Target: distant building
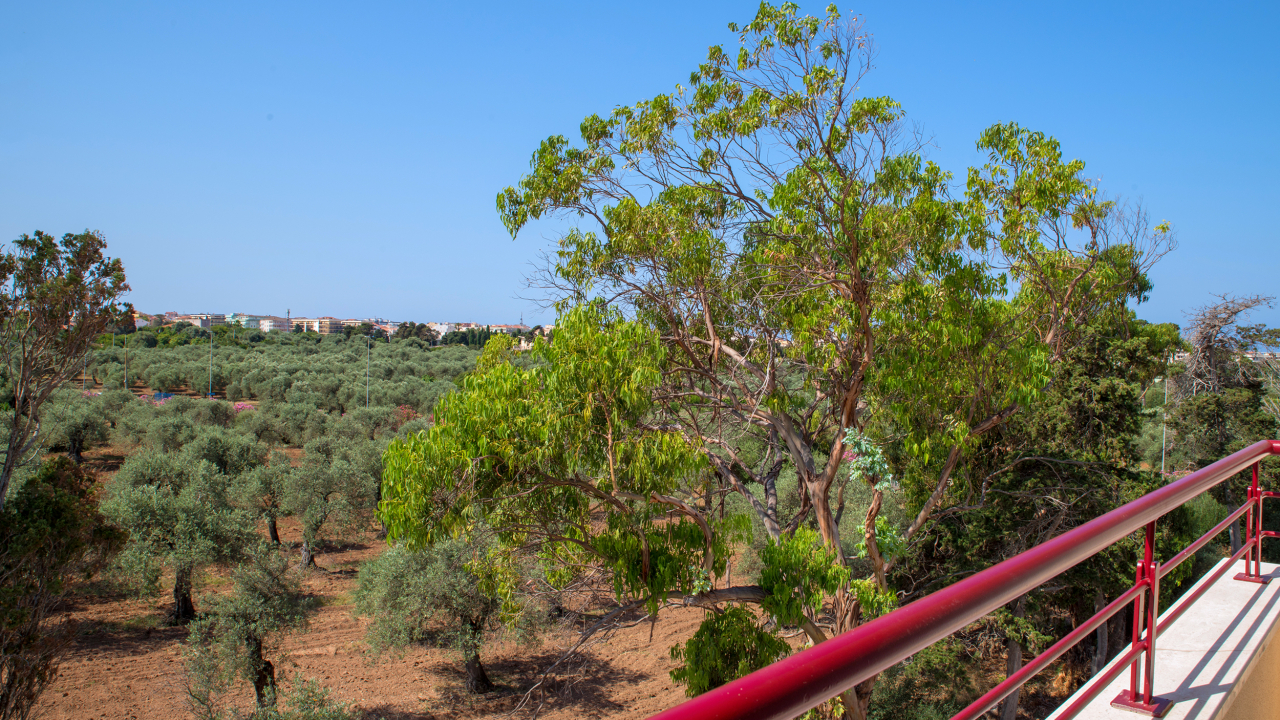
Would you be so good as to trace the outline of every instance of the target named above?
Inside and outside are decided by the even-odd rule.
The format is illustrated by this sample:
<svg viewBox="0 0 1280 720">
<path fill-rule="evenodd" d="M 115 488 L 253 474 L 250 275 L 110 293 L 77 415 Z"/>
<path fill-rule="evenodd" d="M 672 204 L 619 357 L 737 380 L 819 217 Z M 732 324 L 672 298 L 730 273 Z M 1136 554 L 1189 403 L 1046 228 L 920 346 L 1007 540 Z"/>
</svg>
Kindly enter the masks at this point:
<svg viewBox="0 0 1280 720">
<path fill-rule="evenodd" d="M 426 326 L 437 333 L 441 337 L 455 329 L 455 325 L 451 323 L 431 322 L 427 322 Z"/>
<path fill-rule="evenodd" d="M 317 318 L 293 318 L 292 323 L 296 325 L 301 325 L 303 332 L 308 331 L 315 332 L 319 334 L 330 334 L 342 332 L 343 322 L 336 318 L 326 316 Z"/>
<path fill-rule="evenodd" d="M 258 323 L 257 328 L 262 332 L 269 332 L 273 331 L 286 332 L 292 332 L 292 327 L 291 322 L 287 318 L 271 316 L 258 317 Z"/>
<path fill-rule="evenodd" d="M 504 324 L 502 325 L 493 325 L 489 326 L 491 332 L 498 332 L 512 334 L 524 333 L 530 330 L 530 327 L 523 324 L 517 324 L 513 325 L 509 324 Z"/>
<path fill-rule="evenodd" d="M 226 320 L 227 324 L 232 325 L 239 323 L 242 327 L 247 328 L 260 329 L 260 321 L 263 316 L 251 315 L 240 313 L 233 313 L 226 316 Z"/>
<path fill-rule="evenodd" d="M 201 313 L 178 316 L 179 321 L 186 321 L 197 327 L 208 328 L 226 324 L 226 318 L 224 314 Z"/>
</svg>

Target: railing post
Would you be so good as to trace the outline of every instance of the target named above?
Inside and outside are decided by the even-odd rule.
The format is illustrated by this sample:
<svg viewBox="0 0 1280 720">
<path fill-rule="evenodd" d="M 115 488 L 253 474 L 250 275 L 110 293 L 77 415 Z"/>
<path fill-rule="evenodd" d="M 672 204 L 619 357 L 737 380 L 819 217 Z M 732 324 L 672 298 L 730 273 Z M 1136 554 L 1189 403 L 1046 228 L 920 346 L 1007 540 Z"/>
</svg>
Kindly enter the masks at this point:
<svg viewBox="0 0 1280 720">
<path fill-rule="evenodd" d="M 1248 510 L 1246 514 L 1245 532 L 1246 536 L 1245 572 L 1236 574 L 1234 579 L 1262 584 L 1269 584 L 1269 579 L 1261 576 L 1260 560 L 1261 556 L 1261 541 L 1263 536 L 1262 517 L 1263 496 L 1259 484 L 1260 461 L 1252 465 L 1252 480 L 1248 493 Z"/>
<path fill-rule="evenodd" d="M 1135 650 L 1141 648 L 1142 653 L 1135 658 L 1130 668 L 1130 689 L 1121 692 L 1111 703 L 1113 707 L 1137 712 L 1159 718 L 1164 716 L 1172 704 L 1169 700 L 1154 696 L 1154 669 L 1157 623 L 1159 612 L 1159 567 L 1154 558 L 1156 523 L 1152 521 L 1146 525 L 1143 558 L 1138 562 L 1136 586 L 1146 585 L 1147 590 L 1134 599 L 1134 609 L 1132 645 Z"/>
</svg>

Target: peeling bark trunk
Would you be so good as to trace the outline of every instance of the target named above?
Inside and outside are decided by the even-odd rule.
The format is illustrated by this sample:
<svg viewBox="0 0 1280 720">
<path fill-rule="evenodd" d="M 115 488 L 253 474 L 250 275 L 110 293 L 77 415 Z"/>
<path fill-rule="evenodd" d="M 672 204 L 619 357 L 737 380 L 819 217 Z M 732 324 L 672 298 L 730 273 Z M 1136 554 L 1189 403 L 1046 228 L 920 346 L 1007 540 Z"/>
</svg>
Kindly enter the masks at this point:
<svg viewBox="0 0 1280 720">
<path fill-rule="evenodd" d="M 888 590 L 885 568 L 885 562 L 878 548 L 876 532 L 876 520 L 882 505 L 883 493 L 879 490 L 873 490 L 873 497 L 864 524 L 864 539 L 868 558 L 872 564 L 874 576 L 879 587 L 884 590 Z"/>
<path fill-rule="evenodd" d="M 188 568 L 179 568 L 175 574 L 175 582 L 173 593 L 175 604 L 170 620 L 176 625 L 183 625 L 195 619 L 195 612 L 192 597 L 192 570 Z"/>
</svg>

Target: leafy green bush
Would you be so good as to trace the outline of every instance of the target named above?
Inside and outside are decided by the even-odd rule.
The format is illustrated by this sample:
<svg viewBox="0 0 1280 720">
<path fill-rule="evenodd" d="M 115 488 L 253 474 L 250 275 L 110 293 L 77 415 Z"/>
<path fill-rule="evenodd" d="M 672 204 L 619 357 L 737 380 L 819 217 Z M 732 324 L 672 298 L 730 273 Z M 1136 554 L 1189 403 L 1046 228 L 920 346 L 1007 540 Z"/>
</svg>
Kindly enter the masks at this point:
<svg viewBox="0 0 1280 720">
<path fill-rule="evenodd" d="M 67 581 L 92 573 L 123 540 L 121 533 L 107 525 L 95 505 L 92 490 L 93 478 L 63 457 L 45 463 L 34 476 L 12 489 L 7 505 L 0 512 L 0 635 L 0 720 L 22 720 L 28 717 L 42 691 L 55 678 L 58 660 L 73 638 L 74 626 L 69 622 L 58 623 L 50 621 L 64 599 Z"/>
<path fill-rule="evenodd" d="M 764 667 L 789 654 L 790 648 L 783 640 L 762 627 L 751 612 L 740 606 L 730 606 L 722 612 L 710 613 L 688 641 L 671 648 L 670 654 L 672 659 L 683 664 L 669 672 L 673 681 L 686 685 L 686 694 L 691 698 Z"/>
</svg>

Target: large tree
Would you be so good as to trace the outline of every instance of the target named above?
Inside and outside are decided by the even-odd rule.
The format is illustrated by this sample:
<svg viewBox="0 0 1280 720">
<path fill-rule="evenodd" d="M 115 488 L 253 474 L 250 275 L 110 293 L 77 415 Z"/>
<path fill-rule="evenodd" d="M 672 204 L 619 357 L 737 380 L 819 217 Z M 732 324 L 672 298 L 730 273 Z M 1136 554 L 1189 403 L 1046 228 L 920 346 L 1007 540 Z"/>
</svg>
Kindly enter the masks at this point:
<svg viewBox="0 0 1280 720">
<path fill-rule="evenodd" d="M 1143 214 L 1105 199 L 1083 174 L 1084 163 L 1064 160 L 1056 140 L 1011 123 L 990 127 L 977 141 L 990 162 L 968 172 L 963 197 L 952 197 L 952 176 L 923 157 L 895 100 L 856 94 L 871 57 L 870 38 L 832 8 L 826 18 L 798 17 L 795 5 L 764 6 L 745 28 L 736 54 L 715 46 L 684 88 L 583 122 L 578 148 L 562 137 L 547 138 L 533 156 L 530 174 L 498 196 L 499 213 L 513 236 L 532 220 L 553 215 L 573 220 L 540 280 L 561 311 L 597 301 L 631 322 L 601 320 L 577 362 L 560 351 L 560 343 L 579 344 L 562 322 L 546 359 L 578 369 L 545 371 L 582 382 L 621 382 L 594 375 L 626 368 L 606 350 L 630 334 L 644 369 L 624 394 L 589 391 L 576 401 L 587 419 L 604 412 L 599 429 L 558 436 L 566 441 L 592 436 L 593 463 L 550 465 L 551 455 L 530 455 L 542 509 L 566 496 L 619 517 L 677 515 L 713 583 L 721 538 L 709 522 L 711 499 L 719 492 L 737 492 L 749 503 L 773 542 L 782 543 L 811 518 L 837 566 L 846 562 L 838 523 L 847 481 L 873 485 L 863 541 L 881 591 L 894 561 L 879 552 L 876 518 L 887 473 L 881 463 L 842 473 L 846 449 L 866 458 L 891 445 L 916 518 L 904 532 L 910 541 L 948 496 L 952 474 L 963 454 L 1040 394 L 1086 319 L 1116 310 L 1149 288 L 1144 272 L 1170 240 L 1167 225 L 1150 229 Z M 428 477 L 461 471 L 460 495 L 474 492 L 479 477 L 513 477 L 481 451 L 467 471 L 459 458 L 498 444 L 488 424 L 466 428 L 460 416 L 453 427 L 409 443 L 391 490 L 403 493 Z M 685 570 L 655 582 L 652 540 L 633 532 L 637 563 L 617 566 L 620 591 L 693 591 L 701 580 Z M 844 583 L 834 591 L 830 631 L 843 632 L 862 621 L 867 595 Z M 646 467 L 654 458 L 608 451 L 619 439 L 638 448 L 660 441 L 695 458 L 667 468 Z M 797 474 L 800 496 L 797 513 L 779 515 L 778 479 L 783 470 Z M 849 712 L 861 715 L 870 689 L 862 687 Z M 470 431 L 488 438 L 449 446 L 442 444 Z M 432 523 L 429 515 L 399 515 L 401 525 Z M 584 540 L 568 531 L 557 542 L 566 548 Z M 539 433 L 553 432 L 553 412 L 537 424 Z M 526 393 L 548 392 L 553 387 L 529 380 Z M 489 389 L 473 376 L 467 392 Z M 499 485 L 484 484 L 484 497 L 495 497 Z"/>
<path fill-rule="evenodd" d="M 121 261 L 105 256 L 106 240 L 99 232 L 68 233 L 60 240 L 38 230 L 32 235 L 21 235 L 0 257 L 0 361 L 7 411 L 2 417 L 8 433 L 0 450 L 0 510 L 4 505 L 10 481 L 16 469 L 32 459 L 38 440 L 42 405 L 58 387 L 82 369 L 84 359 L 103 330 L 132 315 L 132 306 L 118 302 L 122 294 L 129 290 Z"/>
</svg>

